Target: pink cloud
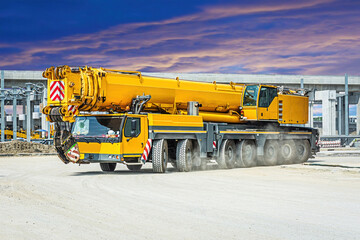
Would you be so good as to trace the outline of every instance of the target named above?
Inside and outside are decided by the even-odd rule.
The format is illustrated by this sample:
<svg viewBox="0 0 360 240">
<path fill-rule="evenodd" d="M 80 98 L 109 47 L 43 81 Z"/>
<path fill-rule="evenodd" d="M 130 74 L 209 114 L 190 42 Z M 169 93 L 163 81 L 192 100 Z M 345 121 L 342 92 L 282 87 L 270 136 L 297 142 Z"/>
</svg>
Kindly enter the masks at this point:
<svg viewBox="0 0 360 240">
<path fill-rule="evenodd" d="M 22 49 L 21 53 L 11 54 L 5 54 L 0 60 L 0 66 L 14 66 L 44 61 L 44 55 L 56 55 L 65 64 L 71 65 L 75 61 L 90 65 L 101 63 L 106 67 L 135 70 L 152 68 L 157 71 L 200 72 L 219 72 L 222 68 L 235 69 L 230 71 L 244 73 L 275 73 L 279 71 L 290 69 L 295 73 L 310 74 L 323 74 L 336 72 L 336 66 L 345 59 L 349 61 L 358 61 L 360 57 L 360 29 L 353 27 L 360 24 L 359 18 L 355 16 L 351 17 L 345 12 L 325 12 L 334 17 L 325 19 L 318 16 L 325 13 L 312 12 L 305 16 L 297 12 L 279 15 L 275 13 L 311 8 L 325 5 L 333 1 L 320 0 L 316 1 L 298 1 L 257 6 L 231 5 L 204 7 L 199 13 L 160 21 L 124 24 L 119 25 L 94 33 L 84 34 L 66 37 L 55 40 L 35 43 L 24 43 L 14 46 Z M 258 25 L 269 23 L 277 24 L 278 20 L 297 19 L 313 20 L 308 24 L 290 26 L 283 28 L 257 29 Z M 230 17 L 264 13 L 270 12 L 275 14 L 259 16 L 252 22 L 232 21 L 225 23 L 217 20 Z M 177 42 L 178 46 L 172 46 L 170 42 Z M 84 47 L 89 50 L 83 52 Z"/>
</svg>

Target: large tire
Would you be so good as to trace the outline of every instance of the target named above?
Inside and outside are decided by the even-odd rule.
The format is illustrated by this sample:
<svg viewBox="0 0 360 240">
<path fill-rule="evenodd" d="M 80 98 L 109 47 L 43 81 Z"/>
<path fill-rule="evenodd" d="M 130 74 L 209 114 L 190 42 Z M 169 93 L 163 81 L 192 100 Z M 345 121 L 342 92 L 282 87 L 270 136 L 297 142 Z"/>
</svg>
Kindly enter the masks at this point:
<svg viewBox="0 0 360 240">
<path fill-rule="evenodd" d="M 263 165 L 268 166 L 273 166 L 278 164 L 279 162 L 279 145 L 277 140 L 266 140 L 266 142 L 264 148 L 264 154 Z"/>
<path fill-rule="evenodd" d="M 142 167 L 142 165 L 126 165 L 129 170 L 134 171 L 140 171 L 140 170 Z"/>
<path fill-rule="evenodd" d="M 236 160 L 235 161 L 236 157 L 235 144 L 233 140 L 231 140 L 227 139 L 223 141 L 220 148 L 220 152 L 217 162 L 220 168 L 227 168 L 229 169 L 234 168 Z"/>
<path fill-rule="evenodd" d="M 102 171 L 107 172 L 113 172 L 115 169 L 117 164 L 115 163 L 100 163 L 100 168 L 101 166 Z"/>
<path fill-rule="evenodd" d="M 311 151 L 310 146 L 310 144 L 308 140 L 297 140 L 295 141 L 296 147 L 296 163 L 301 163 L 305 162 L 309 159 Z"/>
<path fill-rule="evenodd" d="M 251 167 L 256 166 L 256 146 L 254 141 L 252 140 L 242 140 L 236 144 L 236 167 Z"/>
<path fill-rule="evenodd" d="M 297 149 L 294 140 L 283 140 L 285 141 L 281 141 L 280 152 L 280 157 L 281 161 L 285 164 L 291 164 L 296 162 L 296 157 L 297 159 L 296 153 L 297 155 Z"/>
<path fill-rule="evenodd" d="M 168 147 L 167 140 L 163 139 L 159 140 L 155 140 L 153 145 L 152 152 L 152 162 L 153 172 L 159 173 L 163 173 L 165 172 L 167 168 L 168 158 Z"/>
<path fill-rule="evenodd" d="M 188 172 L 192 170 L 194 154 L 193 156 L 193 148 L 191 140 L 187 139 L 186 139 L 178 142 L 177 146 L 176 157 L 176 164 L 178 171 L 183 172 Z"/>
</svg>

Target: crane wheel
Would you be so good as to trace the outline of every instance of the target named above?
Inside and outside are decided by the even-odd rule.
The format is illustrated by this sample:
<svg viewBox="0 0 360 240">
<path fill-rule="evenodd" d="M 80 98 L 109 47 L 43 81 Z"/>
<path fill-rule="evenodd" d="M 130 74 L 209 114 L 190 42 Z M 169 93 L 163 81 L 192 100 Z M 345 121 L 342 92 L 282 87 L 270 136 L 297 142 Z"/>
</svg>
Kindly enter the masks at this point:
<svg viewBox="0 0 360 240">
<path fill-rule="evenodd" d="M 278 164 L 279 162 L 279 144 L 277 140 L 266 140 L 266 142 L 264 148 L 264 156 L 262 164 L 268 166 L 273 166 Z"/>
<path fill-rule="evenodd" d="M 283 140 L 285 141 L 281 141 L 280 152 L 280 157 L 281 161 L 285 164 L 291 164 L 296 162 L 297 156 L 296 157 L 297 152 L 297 148 L 294 140 Z"/>
<path fill-rule="evenodd" d="M 142 167 L 142 165 L 126 165 L 129 170 L 132 171 L 140 171 L 140 170 Z"/>
<path fill-rule="evenodd" d="M 100 163 L 100 168 L 101 166 L 102 171 L 107 172 L 112 172 L 114 171 L 116 167 L 116 163 Z"/>
<path fill-rule="evenodd" d="M 296 147 L 296 158 L 295 163 L 301 163 L 305 162 L 309 159 L 310 153 L 310 144 L 308 140 L 297 140 L 295 141 Z"/>
<path fill-rule="evenodd" d="M 252 140 L 242 140 L 236 144 L 236 162 L 235 166 L 244 168 L 247 167 L 251 167 L 256 166 L 256 146 L 254 141 Z"/>
<path fill-rule="evenodd" d="M 152 154 L 152 164 L 153 172 L 158 173 L 163 173 L 165 172 L 167 168 L 167 164 L 169 159 L 168 151 L 168 147 L 167 140 L 163 139 L 159 140 L 155 140 L 153 145 Z"/>
<path fill-rule="evenodd" d="M 227 139 L 223 141 L 220 148 L 220 154 L 217 160 L 217 162 L 220 168 L 227 168 L 229 169 L 234 168 L 236 160 L 235 161 L 236 157 L 235 144 L 233 140 L 232 140 Z"/>
<path fill-rule="evenodd" d="M 193 146 L 191 140 L 187 139 L 186 139 L 178 142 L 177 146 L 176 155 L 176 161 L 177 169 L 181 172 L 188 172 L 192 170 L 193 161 L 194 155 L 193 150 Z"/>
</svg>

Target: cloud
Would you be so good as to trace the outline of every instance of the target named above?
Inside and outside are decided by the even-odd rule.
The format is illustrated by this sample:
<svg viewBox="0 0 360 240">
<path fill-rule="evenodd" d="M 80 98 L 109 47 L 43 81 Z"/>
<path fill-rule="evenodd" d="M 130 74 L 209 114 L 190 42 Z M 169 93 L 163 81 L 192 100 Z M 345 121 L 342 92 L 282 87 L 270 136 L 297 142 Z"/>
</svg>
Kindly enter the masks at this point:
<svg viewBox="0 0 360 240">
<path fill-rule="evenodd" d="M 6 47 L 18 48 L 21 52 L 0 54 L 0 67 L 23 68 L 43 68 L 53 65 L 65 64 L 70 65 L 91 65 L 122 69 L 170 72 L 223 72 L 256 73 L 342 74 L 346 71 L 351 74 L 358 74 L 355 62 L 359 64 L 360 29 L 354 27 L 360 25 L 360 19 L 355 15 L 349 15 L 353 10 L 339 10 L 330 6 L 333 1 L 320 0 L 316 1 L 300 1 L 274 3 L 265 5 L 239 5 L 205 6 L 199 13 L 159 21 L 123 24 L 112 27 L 95 33 L 74 35 L 54 40 L 31 43 L 26 42 L 12 46 L 6 42 Z M 324 14 L 332 17 L 325 18 Z M 354 64 L 345 65 L 350 62 Z"/>
</svg>

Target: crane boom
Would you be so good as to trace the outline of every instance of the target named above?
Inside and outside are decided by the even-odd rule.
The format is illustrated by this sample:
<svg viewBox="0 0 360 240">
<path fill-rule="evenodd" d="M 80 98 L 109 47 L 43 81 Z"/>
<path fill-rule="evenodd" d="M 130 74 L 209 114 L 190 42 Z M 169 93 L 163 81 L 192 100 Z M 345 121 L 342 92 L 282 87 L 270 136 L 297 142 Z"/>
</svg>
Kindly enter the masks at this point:
<svg viewBox="0 0 360 240">
<path fill-rule="evenodd" d="M 139 72 L 129 71 L 113 70 L 87 67 L 83 68 L 71 68 L 67 66 L 55 68 L 50 68 L 45 71 L 43 75 L 49 79 L 48 84 L 50 91 L 48 91 L 48 107 L 44 108 L 44 113 L 48 115 L 53 107 L 61 107 L 60 111 L 64 121 L 73 121 L 73 115 L 79 111 L 109 111 L 122 112 L 130 109 L 133 99 L 140 95 L 151 95 L 151 99 L 144 107 L 144 111 L 164 111 L 169 113 L 176 114 L 178 110 L 187 110 L 187 102 L 194 101 L 201 103 L 200 111 L 210 112 L 227 113 L 230 111 L 238 111 L 241 103 L 244 85 L 239 85 L 234 83 L 226 84 L 210 83 L 144 76 Z"/>
</svg>

